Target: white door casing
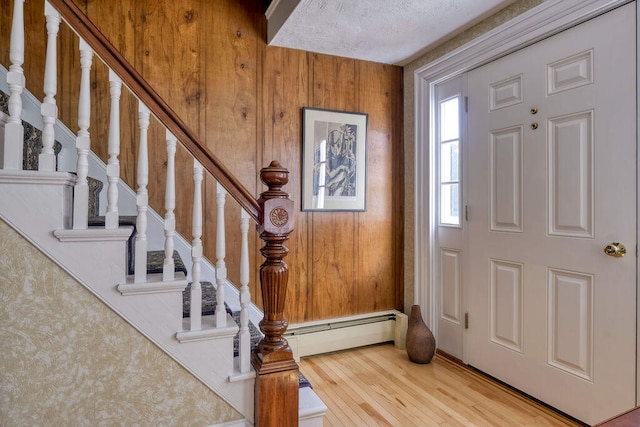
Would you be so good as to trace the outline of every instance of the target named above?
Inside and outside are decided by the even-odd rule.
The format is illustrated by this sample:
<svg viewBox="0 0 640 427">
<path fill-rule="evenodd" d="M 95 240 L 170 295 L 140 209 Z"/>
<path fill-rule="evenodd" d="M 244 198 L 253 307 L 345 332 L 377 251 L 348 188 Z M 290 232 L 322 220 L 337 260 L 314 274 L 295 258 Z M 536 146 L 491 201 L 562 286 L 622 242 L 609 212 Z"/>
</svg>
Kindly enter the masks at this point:
<svg viewBox="0 0 640 427">
<path fill-rule="evenodd" d="M 636 260 L 633 254 L 636 244 L 635 23 L 635 4 L 630 4 L 469 72 L 468 79 L 469 109 L 468 185 L 470 218 L 468 224 L 468 308 L 471 320 L 466 339 L 466 360 L 470 364 L 591 425 L 635 407 Z M 628 257 L 617 258 L 606 256 L 602 250 L 608 243 L 621 241 L 631 249 Z"/>
</svg>

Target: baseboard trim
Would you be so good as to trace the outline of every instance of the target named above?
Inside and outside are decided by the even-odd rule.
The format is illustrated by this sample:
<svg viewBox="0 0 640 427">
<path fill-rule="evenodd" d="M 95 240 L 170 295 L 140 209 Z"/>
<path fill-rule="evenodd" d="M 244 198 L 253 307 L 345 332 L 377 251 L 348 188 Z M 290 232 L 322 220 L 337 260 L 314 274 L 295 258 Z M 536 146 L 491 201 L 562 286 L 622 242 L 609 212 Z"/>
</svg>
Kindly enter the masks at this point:
<svg viewBox="0 0 640 427">
<path fill-rule="evenodd" d="M 407 316 L 399 311 L 388 311 L 328 320 L 295 324 L 290 326 L 285 334 L 291 348 L 296 362 L 302 357 L 386 342 L 393 342 L 399 348 L 404 348 L 407 322 Z"/>
</svg>

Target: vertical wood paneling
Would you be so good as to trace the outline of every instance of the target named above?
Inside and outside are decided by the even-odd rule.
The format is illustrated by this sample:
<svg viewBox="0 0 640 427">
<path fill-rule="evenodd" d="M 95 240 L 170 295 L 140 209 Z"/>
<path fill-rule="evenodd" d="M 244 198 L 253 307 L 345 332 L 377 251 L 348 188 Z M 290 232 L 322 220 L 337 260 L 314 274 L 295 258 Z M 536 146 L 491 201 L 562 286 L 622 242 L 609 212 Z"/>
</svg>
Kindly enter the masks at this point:
<svg viewBox="0 0 640 427">
<path fill-rule="evenodd" d="M 370 62 L 358 62 L 358 110 L 368 112 L 367 159 L 367 211 L 357 214 L 358 226 L 357 231 L 359 250 L 355 255 L 358 263 L 356 310 L 362 312 L 397 306 L 394 289 L 396 277 L 399 272 L 397 264 L 388 262 L 395 256 L 394 239 L 401 237 L 395 235 L 393 217 L 394 207 L 393 192 L 400 192 L 393 174 L 394 145 L 400 146 L 403 142 L 392 133 L 394 121 L 400 118 L 394 117 L 396 103 L 401 102 L 395 86 L 399 80 L 398 68 Z"/>
<path fill-rule="evenodd" d="M 402 68 L 265 45 L 266 21 L 260 0 L 190 0 L 182 2 L 159 0 L 108 2 L 76 0 L 112 42 L 206 144 L 256 197 L 264 189 L 259 180 L 259 170 L 275 158 L 291 171 L 287 190 L 296 206 L 296 226 L 287 244 L 290 251 L 285 259 L 290 269 L 286 316 L 290 323 L 323 319 L 402 307 L 403 291 L 402 269 L 403 225 Z M 367 212 L 301 212 L 302 110 L 304 106 L 368 113 L 368 153 Z M 63 24 L 59 38 L 59 98 L 60 114 L 75 132 L 77 128 L 77 90 L 79 77 L 78 40 Z M 135 188 L 137 129 L 137 102 L 126 90 L 122 92 L 122 144 L 120 157 L 123 179 Z M 176 161 L 178 203 L 176 211 L 178 230 L 190 241 L 192 183 L 190 157 L 179 146 Z M 151 179 L 152 205 L 162 216 L 164 212 L 165 141 L 163 129 L 155 123 L 150 132 L 151 169 L 159 173 Z M 108 111 L 108 82 L 94 82 L 91 140 L 101 158 L 106 155 L 108 117 L 99 117 L 100 110 Z M 230 198 L 227 202 L 227 266 L 231 280 L 238 284 L 239 208 Z M 215 262 L 215 185 L 209 176 L 205 185 L 205 257 Z M 257 270 L 263 259 L 258 250 L 262 245 L 253 227 L 250 228 L 251 290 L 254 301 L 261 305 Z M 40 40 L 28 49 L 44 49 L 45 38 L 42 0 L 29 0 L 25 5 L 34 20 L 42 19 L 42 28 L 28 37 Z M 0 20 L 0 60 L 7 65 L 10 15 L 3 7 Z M 105 70 L 93 71 L 100 80 Z"/>
<path fill-rule="evenodd" d="M 284 315 L 288 318 L 295 313 L 299 321 L 311 319 L 312 313 L 313 289 L 307 276 L 308 267 L 307 254 L 309 228 L 307 220 L 309 216 L 301 211 L 301 163 L 300 159 L 302 147 L 301 138 L 302 133 L 301 106 L 308 105 L 309 94 L 308 90 L 309 62 L 307 53 L 300 51 L 275 47 L 269 47 L 265 56 L 264 89 L 264 150 L 263 165 L 274 159 L 278 159 L 283 166 L 287 167 L 290 173 L 290 180 L 286 189 L 291 195 L 296 213 L 295 228 L 287 243 L 289 252 L 284 261 L 290 266 L 287 305 Z"/>
<path fill-rule="evenodd" d="M 355 313 L 357 292 L 356 286 L 357 250 L 357 214 L 348 212 L 315 212 L 310 214 L 312 218 L 312 235 L 311 239 L 312 262 L 310 266 L 314 283 L 313 314 L 314 318 L 327 318 L 345 316 Z M 356 60 L 313 54 L 311 107 L 315 107 L 339 110 L 356 111 L 356 100 L 357 90 L 355 85 L 356 71 Z"/>
<path fill-rule="evenodd" d="M 44 0 L 39 0 L 28 7 L 35 8 L 39 13 L 24 13 L 25 24 L 25 28 L 33 28 L 38 31 L 25 31 L 25 54 L 28 47 L 38 52 L 46 53 L 46 42 L 47 38 L 46 23 L 44 15 Z M 41 101 L 44 97 L 44 70 L 43 65 L 45 61 L 45 57 L 31 56 L 25 55 L 23 67 L 26 80 L 27 87 L 31 88 L 33 94 Z M 27 5 L 25 1 L 25 9 Z"/>
<path fill-rule="evenodd" d="M 78 131 L 77 120 L 78 102 L 80 78 L 79 38 L 65 25 L 61 24 L 58 37 L 59 41 L 58 50 L 58 93 L 56 97 L 57 101 L 59 119 L 65 123 L 74 134 Z"/>
<path fill-rule="evenodd" d="M 255 192 L 256 159 L 255 154 L 257 120 L 256 89 L 258 74 L 256 67 L 256 40 L 259 36 L 255 31 L 255 17 L 250 6 L 253 1 L 227 1 L 218 0 L 207 2 L 208 13 L 207 36 L 204 41 L 203 52 L 206 62 L 205 74 L 206 90 L 204 103 L 206 126 L 205 141 L 208 148 L 215 153 L 250 191 Z"/>
<path fill-rule="evenodd" d="M 198 131 L 201 105 L 200 33 L 201 29 L 201 2 L 197 0 L 170 2 L 154 0 L 144 0 L 143 5 L 143 21 L 141 63 L 143 76 L 165 100 L 170 100 L 172 108 L 192 130 Z M 155 120 L 149 131 L 149 202 L 160 214 L 164 216 L 164 193 L 166 174 L 166 159 L 165 128 Z M 176 212 L 176 228 L 184 236 L 191 240 L 191 218 L 192 196 L 192 163 L 183 148 L 176 151 L 176 203 L 182 208 Z"/>
<path fill-rule="evenodd" d="M 9 52 L 10 48 L 9 41 L 9 37 L 11 30 L 13 10 L 13 2 L 11 1 L 3 0 L 2 7 L 0 10 L 0 33 L 2 37 L 2 43 L 0 43 L 0 62 L 4 67 L 8 69 L 10 62 Z M 24 13 L 28 13 L 26 9 Z"/>
<path fill-rule="evenodd" d="M 110 41 L 131 63 L 135 65 L 138 38 L 135 33 L 139 28 L 139 13 L 126 2 L 107 2 L 93 1 L 86 4 L 86 13 L 103 33 L 110 35 Z M 92 104 L 91 115 L 93 119 L 91 128 L 92 144 L 93 151 L 105 162 L 108 158 L 108 128 L 109 124 L 108 115 L 103 115 L 110 109 L 110 90 L 108 78 L 108 69 L 98 58 L 94 58 L 92 70 Z M 127 89 L 123 88 L 120 102 L 121 108 L 120 133 L 121 145 L 119 158 L 121 169 L 121 178 L 135 189 L 135 182 L 136 148 L 138 135 L 137 128 L 137 103 Z M 102 19 L 108 15 L 112 19 Z"/>
<path fill-rule="evenodd" d="M 393 245 L 393 252 L 391 256 L 392 264 L 396 270 L 393 278 L 395 282 L 394 286 L 395 306 L 397 310 L 404 311 L 404 255 L 404 224 L 405 220 L 404 211 L 405 202 L 404 198 L 405 178 L 404 136 L 403 85 L 404 74 L 402 68 L 394 66 L 392 71 L 394 76 L 390 81 L 389 95 L 392 100 L 392 117 L 388 132 L 392 135 L 393 147 L 391 162 L 393 166 L 392 174 L 389 179 L 394 183 L 392 191 L 392 211 L 389 219 L 392 223 L 392 235 L 387 237 L 392 239 Z"/>
<path fill-rule="evenodd" d="M 257 59 L 257 47 L 260 36 L 257 29 L 254 1 L 248 0 L 230 2 L 217 0 L 207 2 L 207 17 L 206 36 L 203 42 L 205 94 L 204 111 L 205 128 L 203 137 L 206 145 L 230 170 L 249 191 L 257 195 L 260 191 L 256 186 L 256 175 L 262 166 L 257 160 L 257 114 L 258 109 L 256 88 L 258 80 Z M 227 261 L 229 277 L 235 284 L 239 283 L 238 269 L 234 266 L 239 265 L 239 210 L 235 202 L 229 202 L 225 211 L 227 228 Z M 214 180 L 206 179 L 205 184 L 205 233 L 207 239 L 204 243 L 205 254 L 210 259 L 215 259 L 215 200 L 216 188 Z M 249 282 L 252 295 L 257 296 L 257 276 L 254 269 Z M 250 246 L 256 240 L 253 231 L 250 235 Z M 254 252 L 251 257 L 252 265 L 256 265 L 256 257 Z"/>
</svg>

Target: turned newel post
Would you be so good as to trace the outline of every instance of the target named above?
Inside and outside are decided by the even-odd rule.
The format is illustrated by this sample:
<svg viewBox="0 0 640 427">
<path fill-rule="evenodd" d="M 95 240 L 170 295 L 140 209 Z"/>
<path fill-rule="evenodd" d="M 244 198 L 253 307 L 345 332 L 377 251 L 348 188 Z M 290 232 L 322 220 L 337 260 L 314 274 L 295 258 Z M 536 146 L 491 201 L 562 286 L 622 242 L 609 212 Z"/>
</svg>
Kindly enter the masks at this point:
<svg viewBox="0 0 640 427">
<path fill-rule="evenodd" d="M 264 315 L 259 325 L 265 336 L 252 353 L 251 361 L 257 373 L 255 389 L 255 423 L 259 426 L 298 426 L 298 391 L 299 385 L 298 366 L 294 360 L 292 351 L 283 335 L 287 327 L 284 312 L 288 279 L 288 266 L 283 260 L 289 250 L 284 245 L 293 229 L 293 202 L 282 188 L 288 181 L 289 171 L 273 160 L 269 166 L 261 170 L 261 180 L 269 189 L 261 194 L 258 202 L 261 208 L 262 217 L 257 229 L 261 239 L 266 243 L 260 252 L 266 259 L 260 269 L 260 277 Z"/>
</svg>

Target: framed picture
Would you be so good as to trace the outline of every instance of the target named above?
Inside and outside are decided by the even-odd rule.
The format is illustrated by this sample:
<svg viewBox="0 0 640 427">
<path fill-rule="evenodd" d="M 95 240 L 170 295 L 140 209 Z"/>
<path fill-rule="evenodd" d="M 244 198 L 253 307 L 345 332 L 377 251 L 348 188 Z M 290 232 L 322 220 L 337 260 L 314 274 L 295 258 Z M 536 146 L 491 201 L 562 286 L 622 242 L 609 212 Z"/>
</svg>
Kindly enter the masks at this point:
<svg viewBox="0 0 640 427">
<path fill-rule="evenodd" d="M 302 211 L 366 211 L 366 166 L 367 114 L 346 112 L 304 107 L 303 112 Z"/>
</svg>

